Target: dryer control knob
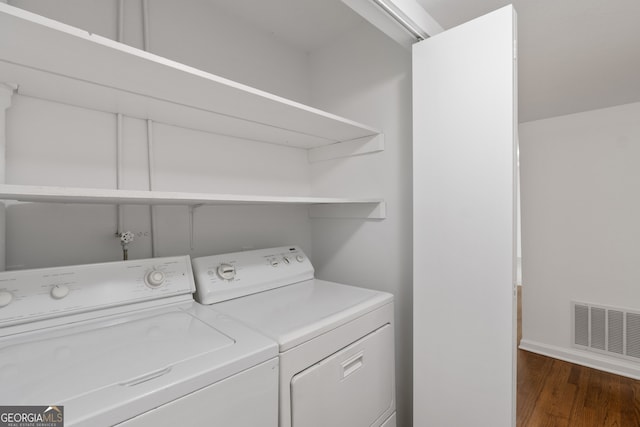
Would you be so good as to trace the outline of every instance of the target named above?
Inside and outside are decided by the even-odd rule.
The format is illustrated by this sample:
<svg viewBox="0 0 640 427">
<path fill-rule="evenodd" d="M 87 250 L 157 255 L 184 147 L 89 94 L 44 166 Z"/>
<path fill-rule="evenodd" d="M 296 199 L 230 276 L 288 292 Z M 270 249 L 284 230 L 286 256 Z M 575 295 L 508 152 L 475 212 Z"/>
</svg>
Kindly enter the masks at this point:
<svg viewBox="0 0 640 427">
<path fill-rule="evenodd" d="M 11 292 L 7 291 L 0 291 L 0 308 L 9 305 L 13 300 L 13 295 Z"/>
<path fill-rule="evenodd" d="M 296 259 L 298 262 L 303 262 L 304 258 L 302 255 L 298 255 L 297 254 Z"/>
<path fill-rule="evenodd" d="M 150 287 L 155 288 L 160 286 L 164 283 L 165 279 L 165 275 L 162 271 L 154 269 L 148 272 L 145 277 L 145 281 Z"/>
<path fill-rule="evenodd" d="M 234 279 L 235 277 L 236 271 L 234 266 L 230 264 L 226 263 L 222 263 L 224 264 L 220 264 L 217 268 L 217 272 L 220 277 L 225 280 L 229 281 Z"/>
<path fill-rule="evenodd" d="M 51 289 L 50 293 L 52 298 L 57 299 L 61 299 L 65 297 L 69 294 L 70 290 L 68 286 L 64 285 L 54 285 Z"/>
</svg>

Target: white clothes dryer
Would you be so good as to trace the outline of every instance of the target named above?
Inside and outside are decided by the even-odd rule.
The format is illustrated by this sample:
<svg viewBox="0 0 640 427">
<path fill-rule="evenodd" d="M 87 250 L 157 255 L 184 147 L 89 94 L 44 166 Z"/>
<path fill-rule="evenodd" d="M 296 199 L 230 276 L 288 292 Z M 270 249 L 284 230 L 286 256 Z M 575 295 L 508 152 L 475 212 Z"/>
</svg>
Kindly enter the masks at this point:
<svg viewBox="0 0 640 427">
<path fill-rule="evenodd" d="M 65 426 L 151 426 L 168 425 L 191 426 L 213 425 L 242 427 L 277 426 L 278 372 L 278 352 L 276 343 L 222 314 L 205 308 L 193 301 L 194 284 L 190 258 L 185 256 L 0 273 L 0 406 L 54 405 L 62 411 Z"/>
<path fill-rule="evenodd" d="M 393 311 L 393 296 L 387 293 L 314 279 L 314 267 L 300 248 L 293 246 L 195 258 L 193 263 L 196 280 L 196 299 L 260 332 L 278 343 L 280 354 L 280 380 L 279 427 L 395 427 L 395 385 Z"/>
</svg>

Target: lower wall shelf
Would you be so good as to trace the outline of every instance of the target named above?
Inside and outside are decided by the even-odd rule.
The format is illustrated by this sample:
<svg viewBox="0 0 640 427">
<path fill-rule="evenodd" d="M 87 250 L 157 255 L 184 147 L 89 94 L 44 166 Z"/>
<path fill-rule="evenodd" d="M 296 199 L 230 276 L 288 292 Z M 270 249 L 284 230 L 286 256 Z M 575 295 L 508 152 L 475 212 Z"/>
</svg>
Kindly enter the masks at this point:
<svg viewBox="0 0 640 427">
<path fill-rule="evenodd" d="M 323 197 L 279 196 L 269 196 L 175 192 L 107 189 L 18 185 L 0 185 L 0 199 L 27 202 L 62 203 L 93 204 L 150 205 L 183 205 L 187 206 L 208 205 L 267 205 L 271 204 L 286 205 L 310 205 L 310 217 L 383 219 L 387 216 L 385 202 L 381 199 L 335 198 Z"/>
</svg>

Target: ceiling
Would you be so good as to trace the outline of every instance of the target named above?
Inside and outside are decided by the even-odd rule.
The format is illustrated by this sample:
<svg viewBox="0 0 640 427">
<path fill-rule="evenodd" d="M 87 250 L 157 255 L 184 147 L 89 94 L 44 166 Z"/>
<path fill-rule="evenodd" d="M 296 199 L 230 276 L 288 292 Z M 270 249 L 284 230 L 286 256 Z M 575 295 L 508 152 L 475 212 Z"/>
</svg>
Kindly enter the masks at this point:
<svg viewBox="0 0 640 427">
<path fill-rule="evenodd" d="M 633 102 L 640 100 L 640 0 L 512 0 L 518 14 L 519 42 L 519 112 L 520 122 L 528 121 Z M 228 12 L 260 28 L 293 47 L 307 52 L 319 48 L 365 21 L 339 0 L 235 0 L 229 1 L 211 0 Z M 445 30 L 508 4 L 509 0 L 416 0 Z"/>
<path fill-rule="evenodd" d="M 211 0 L 219 8 L 270 34 L 275 38 L 297 49 L 307 52 L 314 50 L 325 45 L 335 38 L 345 33 L 364 21 L 360 16 L 356 14 L 339 0 Z"/>
<path fill-rule="evenodd" d="M 519 110 L 520 122 L 528 121 L 633 102 L 640 101 L 640 0 L 515 0 L 511 2 L 503 0 L 417 0 L 434 19 L 447 29 L 513 2 L 518 15 L 519 59 Z"/>
</svg>

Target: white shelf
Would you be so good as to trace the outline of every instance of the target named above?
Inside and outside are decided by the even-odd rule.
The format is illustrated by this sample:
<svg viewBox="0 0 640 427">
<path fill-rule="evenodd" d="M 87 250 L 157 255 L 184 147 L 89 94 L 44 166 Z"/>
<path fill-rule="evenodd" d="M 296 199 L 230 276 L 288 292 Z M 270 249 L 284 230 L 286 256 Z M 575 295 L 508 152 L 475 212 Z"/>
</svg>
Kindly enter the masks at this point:
<svg viewBox="0 0 640 427">
<path fill-rule="evenodd" d="M 365 125 L 219 77 L 167 59 L 5 4 L 0 2 L 0 83 L 15 84 L 19 94 L 111 113 L 118 113 L 177 126 L 258 141 L 308 149 L 311 162 L 384 150 L 384 137 L 379 131 Z M 139 205 L 190 205 L 269 204 L 308 205 L 310 217 L 333 218 L 386 218 L 385 203 L 379 199 L 267 196 L 79 188 L 15 185 L 0 185 L 0 199 L 30 202 Z"/>
<path fill-rule="evenodd" d="M 356 139 L 376 136 L 380 131 L 362 124 L 267 93 L 75 28 L 5 4 L 0 2 L 0 78 L 4 83 L 16 83 L 20 94 L 107 112 L 120 113 L 130 116 L 184 127 L 253 140 L 305 148 L 314 148 Z"/>
<path fill-rule="evenodd" d="M 385 218 L 385 202 L 381 199 L 337 198 L 319 197 L 272 196 L 171 192 L 155 191 L 105 189 L 88 188 L 60 187 L 17 185 L 0 185 L 0 200 L 12 200 L 26 202 L 93 204 L 150 205 L 183 205 L 188 206 L 211 205 L 255 205 L 268 204 L 291 205 L 308 205 L 319 208 L 310 212 L 311 217 L 354 218 L 362 218 L 381 219 Z"/>
</svg>

